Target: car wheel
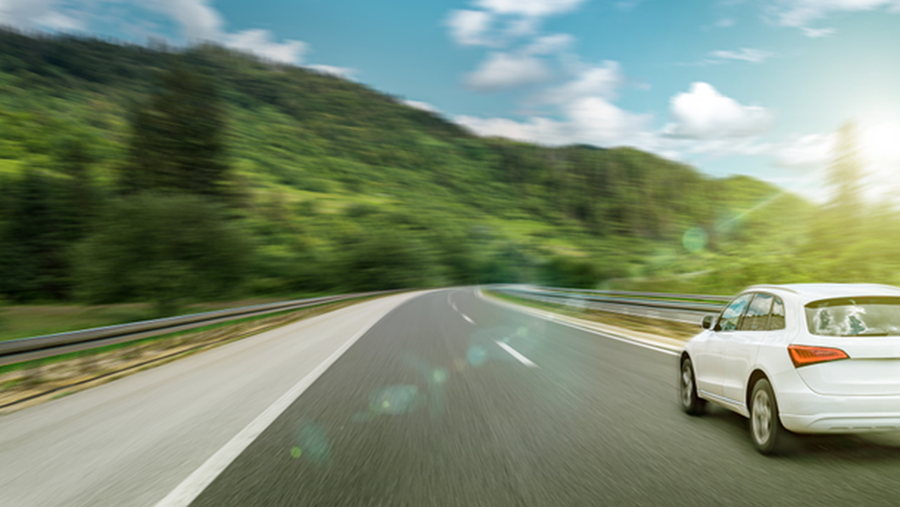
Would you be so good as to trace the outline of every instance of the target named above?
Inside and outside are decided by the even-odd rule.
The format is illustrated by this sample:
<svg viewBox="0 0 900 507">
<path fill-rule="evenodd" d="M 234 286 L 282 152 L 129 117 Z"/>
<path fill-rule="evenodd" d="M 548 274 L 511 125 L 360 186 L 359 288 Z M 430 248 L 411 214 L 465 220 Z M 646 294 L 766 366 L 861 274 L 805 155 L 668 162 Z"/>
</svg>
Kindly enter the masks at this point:
<svg viewBox="0 0 900 507">
<path fill-rule="evenodd" d="M 779 454 L 786 451 L 789 444 L 790 434 L 782 425 L 779 418 L 777 402 L 770 383 L 766 378 L 758 380 L 754 385 L 750 399 L 750 428 L 751 438 L 756 449 L 763 454 Z"/>
<path fill-rule="evenodd" d="M 680 397 L 682 410 L 690 415 L 701 415 L 705 409 L 706 401 L 698 397 L 693 366 L 689 357 L 685 357 L 681 363 L 680 386 Z"/>
</svg>

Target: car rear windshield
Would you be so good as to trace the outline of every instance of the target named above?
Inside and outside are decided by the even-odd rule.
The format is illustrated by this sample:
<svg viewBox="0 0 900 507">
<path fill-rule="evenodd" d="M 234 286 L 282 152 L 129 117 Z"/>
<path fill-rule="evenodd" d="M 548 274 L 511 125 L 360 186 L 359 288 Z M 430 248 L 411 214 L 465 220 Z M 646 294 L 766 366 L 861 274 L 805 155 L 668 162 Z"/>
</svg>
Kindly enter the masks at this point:
<svg viewBox="0 0 900 507">
<path fill-rule="evenodd" d="M 857 297 L 855 298 L 839 298 L 816 301 L 806 305 L 805 310 L 809 332 L 816 335 L 829 336 L 900 336 L 900 297 Z"/>
</svg>

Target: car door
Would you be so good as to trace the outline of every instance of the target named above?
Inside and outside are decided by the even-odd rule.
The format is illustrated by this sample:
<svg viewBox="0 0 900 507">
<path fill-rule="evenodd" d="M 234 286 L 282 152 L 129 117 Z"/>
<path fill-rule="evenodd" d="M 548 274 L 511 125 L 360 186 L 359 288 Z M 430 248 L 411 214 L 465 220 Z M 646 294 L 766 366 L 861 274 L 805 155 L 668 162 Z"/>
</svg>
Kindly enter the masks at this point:
<svg viewBox="0 0 900 507">
<path fill-rule="evenodd" d="M 712 330 L 708 333 L 705 340 L 695 353 L 694 361 L 695 365 L 695 373 L 698 389 L 702 391 L 701 396 L 709 398 L 720 399 L 724 396 L 724 383 L 723 379 L 726 342 L 731 339 L 736 330 L 742 315 L 753 294 L 748 292 L 737 297 L 724 308 Z"/>
<path fill-rule="evenodd" d="M 724 397 L 737 407 L 746 409 L 745 404 L 745 382 L 749 378 L 750 370 L 754 365 L 760 344 L 770 335 L 769 324 L 773 303 L 775 299 L 774 295 L 760 292 L 754 294 L 735 330 L 724 344 L 723 378 L 724 390 Z"/>
</svg>

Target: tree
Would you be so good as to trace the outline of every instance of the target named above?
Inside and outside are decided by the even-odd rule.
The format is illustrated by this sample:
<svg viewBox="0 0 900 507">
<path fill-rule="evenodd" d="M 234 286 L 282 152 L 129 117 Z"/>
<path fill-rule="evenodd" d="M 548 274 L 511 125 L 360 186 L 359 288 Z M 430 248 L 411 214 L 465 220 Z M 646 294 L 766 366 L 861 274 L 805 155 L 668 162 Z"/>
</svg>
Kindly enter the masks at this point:
<svg viewBox="0 0 900 507">
<path fill-rule="evenodd" d="M 59 165 L 62 173 L 68 177 L 62 189 L 61 203 L 63 212 L 60 218 L 63 225 L 66 242 L 73 242 L 82 239 L 88 231 L 91 221 L 95 217 L 100 200 L 99 192 L 92 180 L 89 169 L 90 164 L 94 161 L 92 155 L 86 150 L 85 141 L 77 137 L 68 137 L 63 139 L 59 157 Z"/>
<path fill-rule="evenodd" d="M 862 213 L 863 204 L 862 181 L 865 175 L 864 164 L 859 149 L 856 124 L 852 121 L 844 124 L 837 133 L 834 149 L 834 157 L 828 172 L 827 183 L 831 187 L 832 192 L 828 207 L 835 211 L 834 216 L 840 219 L 843 226 L 854 224 Z"/>
<path fill-rule="evenodd" d="M 180 191 L 220 198 L 226 194 L 226 176 L 228 169 L 225 150 L 225 118 L 220 100 L 212 81 L 179 63 L 170 69 L 159 73 L 157 88 L 146 102 L 137 106 L 132 114 L 132 129 L 127 163 L 121 179 L 121 185 L 127 194 L 145 190 Z"/>
<path fill-rule="evenodd" d="M 93 233 L 75 249 L 77 289 L 83 298 L 94 303 L 107 303 L 141 300 L 155 301 L 161 314 L 173 313 L 184 301 L 195 299 L 218 298 L 236 293 L 247 273 L 250 242 L 234 220 L 226 220 L 220 206 L 203 197 L 184 194 L 164 195 L 145 192 L 113 202 Z"/>
<path fill-rule="evenodd" d="M 65 254 L 64 229 L 59 210 L 59 186 L 55 179 L 35 168 L 30 168 L 22 179 L 10 183 L 4 195 L 4 208 L 8 216 L 5 226 L 0 231 L 0 294 L 5 294 L 16 300 L 55 299 L 65 298 L 68 294 L 66 275 L 68 266 Z"/>
<path fill-rule="evenodd" d="M 815 216 L 811 225 L 811 240 L 806 253 L 810 259 L 818 258 L 817 271 L 820 277 L 836 281 L 857 279 L 859 274 L 853 273 L 845 256 L 852 249 L 857 248 L 864 234 L 862 217 L 864 213 L 862 180 L 864 175 L 863 162 L 859 151 L 855 123 L 849 122 L 841 127 L 837 133 L 833 150 L 833 158 L 826 175 L 826 183 L 831 192 L 828 201 Z"/>
</svg>

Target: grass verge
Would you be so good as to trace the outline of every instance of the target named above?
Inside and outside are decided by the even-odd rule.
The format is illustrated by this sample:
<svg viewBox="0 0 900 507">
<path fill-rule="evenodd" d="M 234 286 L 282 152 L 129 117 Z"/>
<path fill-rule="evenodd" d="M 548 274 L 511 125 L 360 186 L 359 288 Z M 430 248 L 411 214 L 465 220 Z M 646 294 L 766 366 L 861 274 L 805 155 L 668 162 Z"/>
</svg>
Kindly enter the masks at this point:
<svg viewBox="0 0 900 507">
<path fill-rule="evenodd" d="M 131 303 L 104 305 L 49 304 L 17 305 L 3 304 L 0 300 L 0 341 L 10 340 L 134 322 L 162 317 L 151 303 Z M 305 298 L 318 297 L 320 294 L 296 294 L 289 297 L 276 297 L 206 302 L 187 305 L 181 308 L 177 315 L 197 313 Z"/>
<path fill-rule="evenodd" d="M 267 315 L 251 317 L 235 321 L 118 344 L 0 367 L 0 415 L 12 412 L 46 401 L 58 398 L 202 351 L 298 321 L 316 316 L 384 295 L 369 296 Z"/>
</svg>

